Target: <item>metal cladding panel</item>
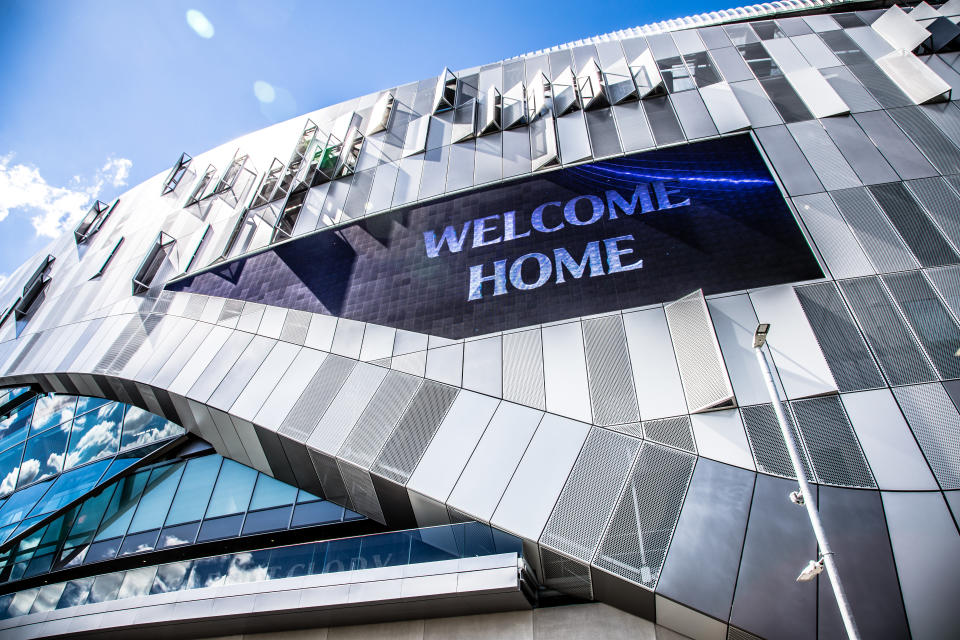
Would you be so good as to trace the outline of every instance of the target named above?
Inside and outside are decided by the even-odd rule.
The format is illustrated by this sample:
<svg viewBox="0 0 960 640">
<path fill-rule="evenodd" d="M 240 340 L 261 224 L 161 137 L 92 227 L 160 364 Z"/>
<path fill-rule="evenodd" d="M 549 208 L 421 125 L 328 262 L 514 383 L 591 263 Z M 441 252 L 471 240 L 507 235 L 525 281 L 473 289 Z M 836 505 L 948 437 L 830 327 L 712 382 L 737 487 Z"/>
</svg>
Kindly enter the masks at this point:
<svg viewBox="0 0 960 640">
<path fill-rule="evenodd" d="M 463 363 L 463 388 L 498 397 L 503 396 L 503 359 L 502 336 L 494 336 L 487 338 L 464 342 Z"/>
<path fill-rule="evenodd" d="M 739 410 L 732 409 L 691 416 L 692 427 L 696 436 L 697 450 L 700 456 L 753 471 L 755 466 Z"/>
<path fill-rule="evenodd" d="M 385 368 L 331 355 L 325 361 L 326 368 L 322 366 L 281 428 L 280 432 L 291 437 L 306 437 L 306 443 L 312 449 L 333 455 L 337 452 L 388 372 Z"/>
<path fill-rule="evenodd" d="M 738 295 L 708 300 L 707 303 L 726 366 L 729 373 L 739 406 L 761 403 L 769 400 L 763 373 L 758 365 L 753 347 L 753 334 L 759 322 L 748 295 Z M 775 379 L 781 394 L 784 394 L 779 380 Z"/>
<path fill-rule="evenodd" d="M 697 453 L 690 416 L 678 416 L 677 417 L 649 420 L 642 423 L 643 437 L 648 440 L 693 453 Z"/>
<path fill-rule="evenodd" d="M 447 501 L 449 507 L 482 521 L 489 521 L 521 458 L 543 416 L 543 412 L 502 401 L 465 466 Z"/>
<path fill-rule="evenodd" d="M 911 384 L 936 380 L 936 374 L 920 349 L 913 335 L 894 307 L 888 296 L 875 277 L 842 281 L 840 287 L 884 373 L 891 385 Z"/>
<path fill-rule="evenodd" d="M 183 366 L 181 370 L 168 387 L 169 391 L 183 395 L 187 394 L 216 356 L 220 350 L 234 332 L 226 327 L 215 326 L 203 342 L 198 346 L 189 359 Z"/>
<path fill-rule="evenodd" d="M 538 540 L 589 431 L 589 425 L 547 413 L 540 423 L 500 500 L 490 521 L 492 525 L 530 540 Z"/>
<path fill-rule="evenodd" d="M 953 379 L 960 378 L 960 362 L 956 356 L 957 347 L 960 343 L 960 327 L 943 304 L 928 282 L 919 271 L 882 276 L 884 281 L 942 379 Z"/>
<path fill-rule="evenodd" d="M 939 228 L 952 244 L 954 248 L 960 247 L 960 196 L 953 190 L 940 178 L 928 178 L 904 183 L 919 201 Z"/>
<path fill-rule="evenodd" d="M 884 381 L 865 342 L 833 283 L 824 283 L 795 288 L 797 297 L 812 328 L 840 391 L 845 392 L 884 387 Z"/>
<path fill-rule="evenodd" d="M 590 566 L 545 548 L 540 548 L 540 554 L 543 577 L 543 583 L 547 586 L 582 599 L 589 600 L 593 598 L 593 593 Z"/>
<path fill-rule="evenodd" d="M 351 463 L 364 470 L 369 470 L 384 444 L 392 432 L 423 381 L 410 375 L 392 371 L 387 374 L 340 448 L 337 458 Z"/>
<path fill-rule="evenodd" d="M 894 394 L 927 461 L 943 490 L 960 489 L 960 415 L 941 384 L 930 384 L 895 388 Z"/>
<path fill-rule="evenodd" d="M 896 125 L 887 113 L 880 111 L 865 112 L 854 115 L 857 122 L 881 152 L 885 158 L 896 171 L 903 180 L 936 176 L 937 172 L 924 156 Z M 882 72 L 876 69 L 876 73 L 883 76 Z M 856 67 L 850 69 L 856 74 Z M 876 91 L 873 95 L 878 96 Z"/>
<path fill-rule="evenodd" d="M 690 412 L 696 412 L 735 405 L 734 393 L 726 369 L 707 306 L 701 291 L 697 291 L 664 307 L 672 341 L 677 357 L 681 379 Z"/>
<path fill-rule="evenodd" d="M 960 566 L 960 538 L 941 493 L 882 492 L 882 499 L 911 635 L 918 640 L 957 637 L 960 633 L 960 613 L 956 605 L 960 598 L 960 581 L 955 567 Z"/>
<path fill-rule="evenodd" d="M 542 338 L 540 328 L 516 333 L 503 334 L 503 399 L 540 409 L 545 408 Z"/>
<path fill-rule="evenodd" d="M 641 417 L 645 419 L 672 416 L 688 412 L 676 360 L 664 311 L 660 308 L 624 314 L 624 328 L 626 333 L 636 391 Z"/>
<path fill-rule="evenodd" d="M 825 189 L 833 190 L 856 187 L 862 184 L 852 168 L 820 124 L 815 119 L 789 124 L 788 128 L 818 176 Z"/>
<path fill-rule="evenodd" d="M 889 183 L 868 187 L 870 191 L 901 236 L 924 267 L 931 267 L 957 263 L 960 259 L 955 249 L 948 243 L 902 183 Z"/>
<path fill-rule="evenodd" d="M 877 488 L 863 453 L 838 396 L 829 396 L 792 402 L 794 414 L 816 474 L 821 483 L 863 488 Z"/>
<path fill-rule="evenodd" d="M 628 480 L 608 525 L 594 561 L 595 566 L 634 583 L 653 589 L 656 585 L 694 468 L 695 456 L 655 444 L 643 443 Z"/>
<path fill-rule="evenodd" d="M 589 563 L 593 556 L 640 446 L 640 440 L 604 429 L 592 428 L 566 481 L 540 538 L 541 547 L 548 547 L 576 559 Z"/>
<path fill-rule="evenodd" d="M 929 270 L 925 272 L 942 298 L 956 318 L 960 318 L 960 267 L 956 266 L 952 266 L 933 270 Z"/>
<path fill-rule="evenodd" d="M 423 454 L 407 485 L 410 490 L 442 500 L 447 498 L 500 403 L 497 399 L 467 391 L 460 391 Z"/>
<path fill-rule="evenodd" d="M 546 410 L 550 412 L 591 423 L 591 410 L 582 331 L 580 321 L 545 327 L 542 329 Z"/>
<path fill-rule="evenodd" d="M 770 477 L 760 474 L 756 480 L 730 618 L 730 624 L 765 638 L 812 640 L 816 638 L 817 594 L 809 585 L 796 582 L 797 573 L 809 560 L 816 557 L 816 541 L 804 510 L 791 502 L 785 497 L 797 487 L 794 481 Z"/>
<path fill-rule="evenodd" d="M 905 245 L 887 218 L 870 197 L 866 189 L 858 188 L 831 193 L 831 196 L 851 227 L 877 271 L 883 273 L 918 268 L 919 264 L 913 255 Z"/>
<path fill-rule="evenodd" d="M 891 392 L 887 388 L 842 395 L 842 401 L 880 490 L 937 490 L 938 486 Z"/>
<path fill-rule="evenodd" d="M 230 408 L 246 387 L 248 383 L 268 356 L 277 342 L 261 336 L 255 336 L 217 387 L 206 403 L 225 410 Z"/>
<path fill-rule="evenodd" d="M 755 474 L 701 458 L 697 463 L 657 587 L 657 592 L 724 621 L 729 618 L 754 486 Z M 705 557 L 711 562 L 702 562 Z"/>
<path fill-rule="evenodd" d="M 284 322 L 282 330 L 280 334 L 280 340 L 290 342 L 301 345 L 305 342 L 311 319 L 311 314 L 307 312 L 295 310 L 288 310 Z"/>
<path fill-rule="evenodd" d="M 898 180 L 898 175 L 852 117 L 845 116 L 824 119 L 820 122 L 863 183 L 869 185 Z M 855 111 L 863 111 L 880 108 L 874 103 Z M 849 77 L 849 83 L 856 83 L 856 79 Z M 849 71 L 844 68 L 844 72 L 849 76 Z"/>
<path fill-rule="evenodd" d="M 837 386 L 811 327 L 804 316 L 802 307 L 791 286 L 769 288 L 751 292 L 750 297 L 760 323 L 769 323 L 771 327 L 767 344 L 781 382 L 788 398 L 797 398 L 824 394 L 836 391 Z"/>
<path fill-rule="evenodd" d="M 270 352 L 230 407 L 230 413 L 249 421 L 253 421 L 260 408 L 283 377 L 284 374 L 294 361 L 302 347 L 282 342 L 274 342 Z"/>
<path fill-rule="evenodd" d="M 813 239 L 817 249 L 835 279 L 868 275 L 872 275 L 875 271 L 848 226 L 827 194 L 823 193 L 794 198 L 795 207 Z"/>
<path fill-rule="evenodd" d="M 892 110 L 888 112 L 897 123 L 907 134 L 941 174 L 946 175 L 960 173 L 960 150 L 934 124 L 919 107 L 913 106 Z"/>
<path fill-rule="evenodd" d="M 741 408 L 742 417 L 758 471 L 791 479 L 796 477 L 788 451 L 772 404 L 767 404 Z M 784 411 L 798 447 L 807 478 L 811 482 L 816 481 L 810 464 L 808 455 L 798 432 L 788 405 L 784 402 Z"/>
<path fill-rule="evenodd" d="M 401 418 L 396 428 L 387 440 L 371 469 L 373 473 L 398 483 L 405 484 L 416 467 L 450 407 L 455 400 L 459 390 L 454 387 L 430 381 L 426 381 L 419 389 Z"/>
<path fill-rule="evenodd" d="M 618 314 L 601 318 L 583 321 L 583 330 L 587 371 L 590 387 L 590 395 L 595 424 L 602 426 L 635 422 L 640 419 L 637 404 L 635 388 L 631 379 L 631 369 L 622 317 Z"/>
<path fill-rule="evenodd" d="M 329 354 L 307 348 L 301 348 L 287 370 L 283 373 L 274 389 L 262 404 L 253 421 L 261 426 L 274 431 L 278 431 L 284 423 L 286 418 L 302 396 L 307 386 L 313 379 Z M 306 436 L 301 436 L 304 441 Z"/>
<path fill-rule="evenodd" d="M 353 510 L 381 523 L 385 523 L 383 510 L 369 471 L 338 459 L 337 465 Z M 321 475 L 321 484 L 324 479 Z"/>
<path fill-rule="evenodd" d="M 152 380 L 152 385 L 164 388 L 169 388 L 174 379 L 180 374 L 189 359 L 204 342 L 214 327 L 211 325 L 198 322 L 183 339 L 180 345 L 169 357 L 166 363 Z"/>
</svg>

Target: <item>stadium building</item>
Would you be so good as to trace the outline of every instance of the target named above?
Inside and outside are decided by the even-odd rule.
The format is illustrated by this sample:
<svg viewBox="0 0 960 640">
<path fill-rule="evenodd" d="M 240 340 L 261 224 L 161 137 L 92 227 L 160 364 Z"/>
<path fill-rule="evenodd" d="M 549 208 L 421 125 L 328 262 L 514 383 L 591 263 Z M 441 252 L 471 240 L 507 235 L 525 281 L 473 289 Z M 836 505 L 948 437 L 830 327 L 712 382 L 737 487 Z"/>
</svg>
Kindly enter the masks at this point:
<svg viewBox="0 0 960 640">
<path fill-rule="evenodd" d="M 109 202 L 96 202 L 77 227 L 9 277 L 0 300 L 0 638 L 143 638 L 239 636 L 265 638 L 568 638 L 827 639 L 845 636 L 828 574 L 798 583 L 797 574 L 820 554 L 806 511 L 788 498 L 798 485 L 773 404 L 779 395 L 817 504 L 862 638 L 960 638 L 960 108 L 950 99 L 960 84 L 960 0 L 944 4 L 786 0 L 633 28 L 395 87 L 318 110 L 190 157 Z M 757 324 L 769 324 L 770 389 L 753 342 Z"/>
</svg>

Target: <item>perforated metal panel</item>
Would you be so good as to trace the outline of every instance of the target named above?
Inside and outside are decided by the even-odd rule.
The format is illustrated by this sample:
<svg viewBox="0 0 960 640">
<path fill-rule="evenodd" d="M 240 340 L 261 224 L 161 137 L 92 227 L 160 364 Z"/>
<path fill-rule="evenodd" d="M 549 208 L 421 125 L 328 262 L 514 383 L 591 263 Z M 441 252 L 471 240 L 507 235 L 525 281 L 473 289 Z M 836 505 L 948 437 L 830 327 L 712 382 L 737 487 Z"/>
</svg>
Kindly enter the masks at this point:
<svg viewBox="0 0 960 640">
<path fill-rule="evenodd" d="M 421 379 L 391 370 L 386 376 L 341 447 L 339 457 L 364 469 L 369 469 L 383 445 L 395 427 L 421 383 Z"/>
<path fill-rule="evenodd" d="M 369 472 L 354 465 L 339 460 L 338 464 L 345 488 L 353 506 L 353 510 L 381 523 L 385 522 L 384 515 Z"/>
<path fill-rule="evenodd" d="M 763 640 L 762 638 L 741 629 L 729 625 L 727 632 L 726 640 Z"/>
<path fill-rule="evenodd" d="M 354 360 L 331 354 L 326 357 L 279 427 L 278 432 L 299 441 L 304 442 L 311 434 L 356 364 Z"/>
<path fill-rule="evenodd" d="M 952 266 L 926 271 L 926 274 L 929 278 L 956 318 L 960 318 L 960 266 Z"/>
<path fill-rule="evenodd" d="M 884 385 L 883 379 L 871 354 L 834 284 L 830 282 L 795 288 L 795 292 L 808 319 L 840 391 L 844 392 L 878 388 Z"/>
<path fill-rule="evenodd" d="M 883 273 L 917 268 L 919 264 L 903 242 L 887 218 L 880 210 L 864 188 L 856 188 L 829 193 L 843 216 L 847 221 L 876 270 Z"/>
<path fill-rule="evenodd" d="M 695 457 L 677 450 L 650 443 L 644 443 L 605 534 L 594 562 L 596 566 L 628 580 L 652 589 L 657 582 L 695 464 Z"/>
<path fill-rule="evenodd" d="M 960 197 L 940 178 L 927 178 L 904 183 L 917 198 L 944 234 L 953 244 L 954 248 L 960 247 Z"/>
<path fill-rule="evenodd" d="M 960 489 L 960 414 L 941 385 L 937 384 L 924 385 L 896 388 L 894 394 L 922 450 L 927 462 L 940 484 L 943 490 Z"/>
<path fill-rule="evenodd" d="M 598 428 L 592 428 L 560 494 L 540 539 L 540 544 L 587 562 L 591 560 L 626 479 L 631 465 L 640 447 L 640 441 L 622 434 Z"/>
<path fill-rule="evenodd" d="M 884 276 L 883 279 L 941 377 L 946 380 L 960 377 L 960 359 L 955 354 L 960 348 L 960 328 L 938 297 L 931 286 L 920 272 L 915 271 Z"/>
<path fill-rule="evenodd" d="M 936 376 L 911 333 L 876 278 L 870 277 L 839 282 L 840 287 L 884 373 L 891 385 L 902 385 L 936 380 Z"/>
<path fill-rule="evenodd" d="M 406 483 L 416 467 L 458 393 L 458 388 L 427 380 L 420 388 L 394 430 L 384 445 L 371 470 L 374 473 L 402 484 Z"/>
<path fill-rule="evenodd" d="M 783 438 L 772 404 L 766 404 L 740 408 L 752 453 L 758 470 L 769 474 L 791 479 L 796 478 L 786 445 Z M 809 481 L 815 480 L 805 447 L 798 433 L 788 406 L 785 402 L 784 407 L 788 422 L 798 446 L 806 476 Z"/>
<path fill-rule="evenodd" d="M 140 328 L 142 323 L 142 318 L 138 315 L 134 315 L 116 336 L 113 341 L 94 368 L 94 371 L 98 373 L 104 373 L 108 371 L 112 363 L 119 355 L 128 342 L 137 332 Z"/>
<path fill-rule="evenodd" d="M 218 323 L 222 323 L 226 321 L 240 316 L 243 310 L 244 304 L 243 300 L 227 299 L 225 302 L 218 319 Z"/>
<path fill-rule="evenodd" d="M 621 433 L 635 437 L 639 439 L 643 439 L 644 435 L 642 423 L 637 422 L 635 423 L 617 425 L 613 425 L 608 428 Z"/>
<path fill-rule="evenodd" d="M 593 593 L 589 566 L 547 549 L 541 548 L 541 558 L 544 582 L 546 586 L 556 589 L 564 593 L 589 600 L 593 598 Z"/>
<path fill-rule="evenodd" d="M 691 413 L 735 406 L 734 393 L 722 357 L 719 345 L 702 291 L 696 291 L 664 307 L 674 349 L 677 359 L 688 406 Z"/>
<path fill-rule="evenodd" d="M 595 424 L 603 426 L 633 422 L 640 420 L 635 389 L 633 382 L 622 317 L 618 314 L 582 322 L 590 397 Z"/>
<path fill-rule="evenodd" d="M 949 244 L 902 183 L 897 182 L 872 186 L 868 188 L 896 229 L 923 266 L 938 266 L 957 263 L 960 259 L 953 247 Z"/>
<path fill-rule="evenodd" d="M 696 446 L 691 421 L 688 415 L 642 422 L 644 435 L 646 439 L 696 454 Z"/>
<path fill-rule="evenodd" d="M 907 134 L 936 168 L 943 174 L 953 174 L 960 173 L 960 152 L 923 112 L 919 107 L 910 106 L 887 112 Z"/>
<path fill-rule="evenodd" d="M 281 340 L 290 342 L 301 345 L 305 342 L 311 318 L 311 314 L 307 312 L 292 309 L 287 311 L 280 337 Z"/>
<path fill-rule="evenodd" d="M 817 476 L 821 482 L 842 486 L 866 488 L 877 488 L 858 441 L 838 396 L 828 396 L 792 402 L 795 417 Z"/>
<path fill-rule="evenodd" d="M 539 409 L 545 409 L 545 397 L 542 344 L 542 337 L 539 329 L 503 335 L 503 399 Z"/>
<path fill-rule="evenodd" d="M 190 318 L 195 320 L 199 320 L 203 312 L 207 299 L 206 297 L 198 295 L 191 295 L 182 313 L 184 317 Z"/>
</svg>

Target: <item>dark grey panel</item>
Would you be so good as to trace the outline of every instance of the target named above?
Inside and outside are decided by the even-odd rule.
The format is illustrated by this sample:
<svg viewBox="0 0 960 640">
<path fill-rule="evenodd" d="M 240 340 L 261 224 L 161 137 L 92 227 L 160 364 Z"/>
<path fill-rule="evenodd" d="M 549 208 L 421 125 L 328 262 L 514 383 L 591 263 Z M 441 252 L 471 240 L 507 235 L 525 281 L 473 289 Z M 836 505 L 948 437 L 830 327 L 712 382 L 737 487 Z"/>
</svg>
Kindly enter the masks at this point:
<svg viewBox="0 0 960 640">
<path fill-rule="evenodd" d="M 871 261 L 879 272 L 889 272 L 917 268 L 919 264 L 898 235 L 888 219 L 863 187 L 834 192 L 830 194 L 840 211 L 851 227 Z"/>
<path fill-rule="evenodd" d="M 878 388 L 884 385 L 883 379 L 869 350 L 833 283 L 824 283 L 794 288 L 840 391 L 844 392 Z"/>
<path fill-rule="evenodd" d="M 954 247 L 960 246 L 960 198 L 941 178 L 928 178 L 904 183 L 919 201 L 939 227 L 946 237 L 953 243 Z"/>
<path fill-rule="evenodd" d="M 622 153 L 622 149 L 612 111 L 610 107 L 586 112 L 585 115 L 593 157 L 599 158 Z"/>
<path fill-rule="evenodd" d="M 934 176 L 937 172 L 934 168 L 885 112 L 879 111 L 874 112 L 854 114 L 855 119 L 889 162 L 903 179 L 910 179 Z"/>
<path fill-rule="evenodd" d="M 717 129 L 698 91 L 688 91 L 674 94 L 671 98 L 687 139 L 691 140 L 699 138 L 718 135 Z"/>
<path fill-rule="evenodd" d="M 796 478 L 788 451 L 772 404 L 769 403 L 740 408 L 752 452 L 758 469 L 762 472 L 792 479 Z M 809 459 L 798 432 L 788 405 L 784 402 L 784 410 L 795 440 L 798 445 L 805 473 L 809 481 L 815 481 Z"/>
<path fill-rule="evenodd" d="M 880 109 L 880 105 L 853 74 L 846 67 L 841 66 L 822 69 L 821 72 L 831 86 L 849 107 L 851 112 L 855 113 Z"/>
<path fill-rule="evenodd" d="M 428 380 L 421 386 L 394 430 L 385 443 L 370 471 L 400 484 L 405 483 L 413 472 L 458 393 L 458 388 Z"/>
<path fill-rule="evenodd" d="M 780 75 L 761 78 L 760 83 L 770 98 L 785 123 L 790 123 L 813 119 L 812 115 L 785 76 Z"/>
<path fill-rule="evenodd" d="M 656 584 L 694 465 L 695 457 L 679 451 L 649 443 L 644 443 L 599 549 L 594 565 L 633 582 L 651 588 Z"/>
<path fill-rule="evenodd" d="M 540 538 L 540 543 L 575 558 L 590 562 L 627 476 L 627 471 L 630 467 L 640 446 L 640 441 L 605 429 L 592 428 L 563 488 Z"/>
<path fill-rule="evenodd" d="M 613 110 L 616 120 L 621 143 L 624 151 L 632 151 L 646 149 L 654 146 L 654 142 L 645 113 L 642 102 L 636 101 L 614 106 Z"/>
<path fill-rule="evenodd" d="M 884 280 L 942 378 L 947 379 L 960 378 L 960 359 L 956 355 L 960 341 L 960 328 L 936 294 L 928 282 L 918 270 L 883 276 Z"/>
<path fill-rule="evenodd" d="M 813 640 L 816 636 L 816 590 L 811 585 L 794 581 L 800 571 L 817 553 L 816 541 L 804 509 L 787 499 L 787 495 L 797 487 L 795 482 L 759 474 L 757 477 L 730 620 L 731 624 L 762 637 L 789 640 Z"/>
<path fill-rule="evenodd" d="M 729 616 L 754 485 L 755 473 L 701 458 L 697 463 L 657 588 L 657 592 L 722 620 L 727 620 Z"/>
<path fill-rule="evenodd" d="M 679 416 L 668 418 L 645 421 L 642 425 L 644 437 L 649 440 L 694 453 L 696 453 L 696 449 L 690 416 Z"/>
<path fill-rule="evenodd" d="M 820 487 L 818 507 L 861 637 L 898 639 L 908 637 L 907 623 L 879 492 L 827 487 Z M 830 581 L 824 576 L 818 579 L 819 609 L 818 607 L 819 638 L 840 638 L 846 636 Z"/>
<path fill-rule="evenodd" d="M 849 69 L 883 107 L 888 109 L 908 105 L 912 102 L 887 75 L 872 60 L 858 64 L 850 65 Z"/>
<path fill-rule="evenodd" d="M 777 126 L 757 130 L 756 134 L 763 148 L 773 165 L 785 188 L 790 195 L 800 195 L 819 192 L 824 190 L 812 169 L 785 126 Z"/>
<path fill-rule="evenodd" d="M 821 122 L 829 135 L 864 184 L 874 184 L 898 180 L 897 174 L 851 116 L 839 116 L 821 119 Z"/>
<path fill-rule="evenodd" d="M 302 441 L 295 440 L 278 433 L 276 437 L 280 444 L 290 468 L 290 472 L 296 480 L 295 485 L 318 496 L 324 496 L 323 488 L 320 482 L 306 446 Z M 277 464 L 271 464 L 272 468 L 277 469 Z"/>
<path fill-rule="evenodd" d="M 601 426 L 634 422 L 640 419 L 623 324 L 622 316 L 618 314 L 582 322 L 590 397 L 595 423 Z"/>
<path fill-rule="evenodd" d="M 931 162 L 942 174 L 953 174 L 960 173 L 960 150 L 932 122 L 919 107 L 913 106 L 892 110 L 888 112 L 901 128 L 905 131 Z"/>
<path fill-rule="evenodd" d="M 866 337 L 867 341 L 891 385 L 910 384 L 936 380 L 936 375 L 923 355 L 913 337 L 876 278 L 871 277 L 844 281 L 840 282 L 840 287 Z"/>
<path fill-rule="evenodd" d="M 641 101 L 654 136 L 657 145 L 664 145 L 684 141 L 684 135 L 672 105 L 668 97 L 655 98 Z"/>
<path fill-rule="evenodd" d="M 711 53 L 716 64 L 722 73 L 727 82 L 731 83 L 746 80 L 752 80 L 754 76 L 735 47 L 726 46 L 722 48 L 713 48 Z"/>
<path fill-rule="evenodd" d="M 591 573 L 589 565 L 574 560 L 568 557 L 545 548 L 540 548 L 541 561 L 545 585 L 561 591 L 566 594 L 590 600 L 593 596 L 591 581 Z"/>
<path fill-rule="evenodd" d="M 827 396 L 796 401 L 792 405 L 796 420 L 818 479 L 822 483 L 864 488 L 875 488 L 876 484 L 872 476 L 858 441 L 838 396 Z"/>
<path fill-rule="evenodd" d="M 322 495 L 327 499 L 335 502 L 353 510 L 353 505 L 347 492 L 344 481 L 335 460 L 329 456 L 308 448 L 307 450 L 323 490 Z"/>
<path fill-rule="evenodd" d="M 591 567 L 591 575 L 594 598 L 617 608 L 648 620 L 656 620 L 656 602 L 654 592 L 648 589 L 625 582 L 620 578 L 595 567 Z"/>
</svg>

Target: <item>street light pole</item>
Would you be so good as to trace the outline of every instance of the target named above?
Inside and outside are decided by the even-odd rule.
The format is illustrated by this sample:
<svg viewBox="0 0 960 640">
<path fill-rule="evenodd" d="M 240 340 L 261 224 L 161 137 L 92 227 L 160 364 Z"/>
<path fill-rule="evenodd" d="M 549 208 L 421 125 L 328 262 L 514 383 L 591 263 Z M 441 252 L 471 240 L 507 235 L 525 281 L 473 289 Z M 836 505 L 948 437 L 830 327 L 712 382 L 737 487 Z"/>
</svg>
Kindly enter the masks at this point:
<svg viewBox="0 0 960 640">
<path fill-rule="evenodd" d="M 849 640 L 859 640 L 860 636 L 836 566 L 834 555 L 830 547 L 818 513 L 815 496 L 809 485 L 802 464 L 798 449 L 782 406 L 780 395 L 775 383 L 769 362 L 763 349 L 770 324 L 760 324 L 755 332 L 753 345 L 773 406 L 800 488 L 799 502 L 805 506 L 809 518 L 822 556 L 820 561 L 811 563 L 810 569 L 812 573 L 805 569 L 798 580 L 810 580 L 825 565 Z"/>
</svg>

